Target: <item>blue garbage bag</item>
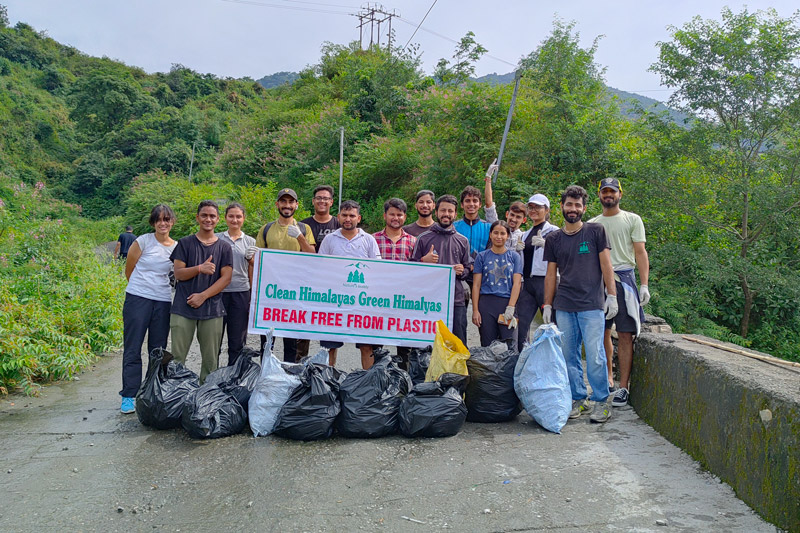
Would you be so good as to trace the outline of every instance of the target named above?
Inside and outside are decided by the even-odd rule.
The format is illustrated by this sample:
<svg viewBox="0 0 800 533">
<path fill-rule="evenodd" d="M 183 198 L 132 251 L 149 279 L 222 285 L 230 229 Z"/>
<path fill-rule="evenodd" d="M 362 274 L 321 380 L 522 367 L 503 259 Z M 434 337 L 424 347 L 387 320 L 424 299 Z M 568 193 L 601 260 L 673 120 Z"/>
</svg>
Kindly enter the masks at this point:
<svg viewBox="0 0 800 533">
<path fill-rule="evenodd" d="M 572 402 L 567 370 L 561 347 L 560 339 L 562 335 L 555 324 L 544 324 L 537 329 L 531 343 L 525 347 L 519 357 L 514 374 L 514 388 L 526 411 L 541 427 L 558 434 L 567 422 Z"/>
</svg>

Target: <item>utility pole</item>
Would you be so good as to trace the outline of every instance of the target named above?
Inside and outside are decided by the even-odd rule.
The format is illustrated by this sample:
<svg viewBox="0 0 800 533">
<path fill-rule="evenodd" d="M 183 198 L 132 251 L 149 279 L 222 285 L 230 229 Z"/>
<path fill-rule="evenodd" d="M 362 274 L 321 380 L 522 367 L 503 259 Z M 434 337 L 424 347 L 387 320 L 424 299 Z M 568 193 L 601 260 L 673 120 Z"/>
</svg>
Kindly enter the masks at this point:
<svg viewBox="0 0 800 533">
<path fill-rule="evenodd" d="M 192 177 L 193 165 L 195 153 L 196 143 L 197 145 L 197 141 L 196 139 L 193 143 L 192 148 L 190 164 L 189 181 L 191 181 Z"/>
<path fill-rule="evenodd" d="M 344 135 L 344 127 L 340 127 L 340 146 L 339 183 L 339 197 L 337 211 L 340 210 L 343 194 L 343 157 Z"/>
<path fill-rule="evenodd" d="M 391 32 L 392 18 L 400 15 L 394 10 L 388 12 L 381 4 L 375 3 L 367 3 L 362 5 L 361 9 L 356 16 L 359 18 L 359 35 L 360 49 L 364 49 L 365 26 L 369 28 L 369 47 L 376 46 L 380 47 L 381 35 L 381 24 L 388 21 L 389 35 L 388 33 L 389 47 L 391 46 Z"/>
</svg>

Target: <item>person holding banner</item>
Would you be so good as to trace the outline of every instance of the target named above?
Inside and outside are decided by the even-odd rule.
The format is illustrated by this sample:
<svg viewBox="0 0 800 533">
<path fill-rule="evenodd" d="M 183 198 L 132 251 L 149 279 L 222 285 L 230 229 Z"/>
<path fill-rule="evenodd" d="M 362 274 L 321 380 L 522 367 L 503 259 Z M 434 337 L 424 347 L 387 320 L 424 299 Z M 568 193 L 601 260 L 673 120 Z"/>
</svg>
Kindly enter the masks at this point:
<svg viewBox="0 0 800 533">
<path fill-rule="evenodd" d="M 423 189 L 417 192 L 415 199 L 415 205 L 418 215 L 418 219 L 414 223 L 404 226 L 403 230 L 412 236 L 417 237 L 430 229 L 434 223 L 433 217 L 433 213 L 435 205 L 435 196 L 432 191 Z"/>
<path fill-rule="evenodd" d="M 342 203 L 339 209 L 338 218 L 341 228 L 327 236 L 320 247 L 319 254 L 324 255 L 331 255 L 344 257 L 365 258 L 381 258 L 380 250 L 374 237 L 357 226 L 362 219 L 360 206 L 356 201 L 348 200 Z M 370 369 L 373 363 L 373 344 L 356 344 L 361 353 L 362 369 Z M 320 341 L 321 346 L 329 349 L 329 365 L 335 366 L 337 349 L 343 346 L 343 342 L 331 341 Z"/>
<path fill-rule="evenodd" d="M 294 214 L 298 207 L 298 197 L 295 191 L 289 188 L 284 188 L 278 192 L 276 206 L 279 216 L 277 220 L 268 223 L 261 227 L 257 234 L 255 246 L 248 249 L 246 258 L 251 261 L 259 248 L 263 248 L 312 253 L 316 253 L 314 235 L 307 225 L 294 219 Z M 308 339 L 295 339 L 283 337 L 284 361 L 293 363 L 308 355 L 309 345 Z M 263 352 L 267 337 L 261 336 L 261 351 Z"/>
<path fill-rule="evenodd" d="M 382 258 L 386 260 L 397 261 L 410 261 L 416 241 L 414 236 L 406 232 L 403 225 L 407 215 L 407 205 L 402 199 L 392 198 L 384 203 L 384 219 L 386 224 L 383 230 L 377 232 L 373 235 L 379 247 Z M 407 369 L 410 347 L 397 346 L 397 354 L 401 359 L 400 368 Z"/>
<path fill-rule="evenodd" d="M 480 252 L 475 259 L 473 272 L 472 307 L 473 311 L 472 322 L 479 327 L 481 346 L 488 346 L 497 339 L 504 340 L 511 339 L 516 346 L 515 329 L 517 322 L 515 315 L 516 305 L 520 292 L 523 262 L 519 254 L 514 250 L 507 250 L 506 246 L 510 233 L 510 227 L 506 221 L 494 221 L 490 229 L 491 248 Z"/>
<path fill-rule="evenodd" d="M 223 329 L 223 318 L 225 311 L 220 292 L 231 282 L 233 264 L 231 246 L 217 237 L 213 231 L 219 221 L 219 210 L 217 204 L 209 199 L 199 203 L 196 218 L 199 228 L 197 233 L 180 239 L 170 257 L 173 263 L 176 282 L 176 290 L 171 310 L 170 323 L 172 353 L 176 361 L 184 363 L 196 331 L 202 359 L 200 375 L 201 382 L 211 372 L 217 369 Z"/>
<path fill-rule="evenodd" d="M 453 265 L 458 280 L 466 280 L 471 273 L 472 258 L 470 254 L 470 244 L 466 237 L 457 232 L 453 224 L 457 212 L 458 202 L 454 195 L 441 195 L 436 203 L 436 213 L 438 222 L 433 225 L 430 230 L 419 236 L 412 257 L 412 261 Z M 466 307 L 464 286 L 460 281 L 456 281 L 454 291 L 453 324 L 453 332 L 466 345 L 467 324 Z"/>
</svg>

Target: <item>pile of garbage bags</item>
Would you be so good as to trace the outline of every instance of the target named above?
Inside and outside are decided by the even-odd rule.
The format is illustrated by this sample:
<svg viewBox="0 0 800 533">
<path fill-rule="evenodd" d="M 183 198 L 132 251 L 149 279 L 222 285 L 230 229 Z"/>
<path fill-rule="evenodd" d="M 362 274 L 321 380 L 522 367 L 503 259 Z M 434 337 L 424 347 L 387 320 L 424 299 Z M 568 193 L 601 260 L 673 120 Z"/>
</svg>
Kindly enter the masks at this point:
<svg viewBox="0 0 800 533">
<path fill-rule="evenodd" d="M 558 434 L 566 422 L 571 406 L 569 383 L 560 344 L 561 334 L 553 323 L 541 326 L 521 354 L 500 340 L 487 347 L 466 348 L 440 321 L 432 347 L 410 350 L 408 372 L 401 369 L 388 350 L 375 349 L 373 367 L 346 373 L 329 365 L 329 352 L 325 349 L 297 364 L 280 362 L 271 351 L 271 331 L 268 336 L 263 356 L 255 350 L 245 349 L 234 364 L 211 372 L 201 386 L 198 376 L 173 360 L 169 351 L 159 349 L 152 351 L 146 376 L 136 397 L 136 411 L 141 423 L 160 430 L 182 426 L 193 438 L 216 438 L 242 433 L 249 426 L 256 437 L 274 434 L 285 438 L 308 441 L 329 438 L 335 433 L 352 438 L 377 438 L 398 433 L 408 437 L 446 437 L 456 435 L 466 421 L 488 423 L 504 422 L 515 419 L 522 407 L 543 428 Z"/>
</svg>

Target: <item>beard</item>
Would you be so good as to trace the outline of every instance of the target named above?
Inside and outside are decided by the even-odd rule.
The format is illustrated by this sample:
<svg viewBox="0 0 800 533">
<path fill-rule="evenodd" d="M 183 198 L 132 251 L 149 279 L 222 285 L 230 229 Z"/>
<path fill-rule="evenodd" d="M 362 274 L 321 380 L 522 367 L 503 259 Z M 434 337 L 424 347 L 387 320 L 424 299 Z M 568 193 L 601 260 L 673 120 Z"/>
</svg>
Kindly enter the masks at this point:
<svg viewBox="0 0 800 533">
<path fill-rule="evenodd" d="M 567 213 L 562 209 L 562 214 L 565 220 L 570 223 L 576 223 L 582 220 L 583 213 L 578 212 L 578 213 L 573 212 Z"/>
<path fill-rule="evenodd" d="M 420 217 L 430 217 L 433 211 L 432 209 L 423 209 L 425 210 L 416 209 L 417 212 Z"/>
<path fill-rule="evenodd" d="M 616 197 L 605 197 L 601 199 L 601 201 L 602 205 L 607 208 L 611 208 L 614 207 L 618 205 L 620 201 L 620 199 Z"/>
<path fill-rule="evenodd" d="M 295 212 L 295 209 L 294 209 L 290 207 L 286 207 L 279 209 L 279 212 L 282 217 L 287 218 L 291 218 Z"/>
<path fill-rule="evenodd" d="M 448 218 L 443 218 L 445 219 L 440 219 L 438 222 L 441 227 L 445 229 L 446 229 L 452 225 L 452 219 Z"/>
</svg>

